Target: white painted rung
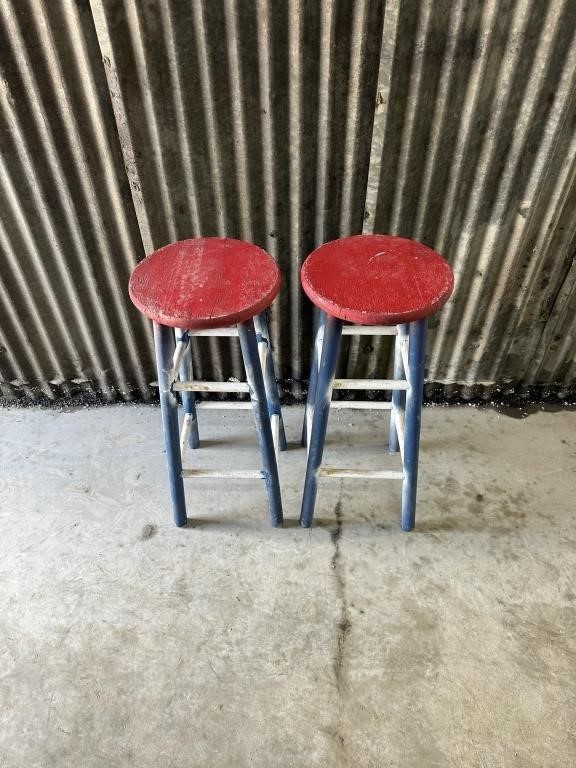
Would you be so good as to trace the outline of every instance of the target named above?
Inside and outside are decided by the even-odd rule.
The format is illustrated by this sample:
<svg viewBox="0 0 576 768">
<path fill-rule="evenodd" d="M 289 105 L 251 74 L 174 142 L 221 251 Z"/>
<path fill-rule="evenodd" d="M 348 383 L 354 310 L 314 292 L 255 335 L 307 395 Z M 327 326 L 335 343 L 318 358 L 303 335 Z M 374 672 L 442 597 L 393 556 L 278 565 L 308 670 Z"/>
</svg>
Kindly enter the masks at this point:
<svg viewBox="0 0 576 768">
<path fill-rule="evenodd" d="M 192 424 L 193 418 L 191 414 L 186 414 L 183 423 L 180 435 L 180 446 L 181 458 L 184 462 L 188 445 L 188 440 Z"/>
<path fill-rule="evenodd" d="M 182 361 L 184 355 L 188 346 L 189 341 L 188 340 L 184 341 L 177 341 L 175 349 L 173 359 L 172 369 L 170 373 L 170 377 L 172 381 L 175 379 L 178 374 Z"/>
<path fill-rule="evenodd" d="M 333 389 L 366 390 L 405 390 L 409 387 L 407 381 L 403 380 L 373 379 L 335 379 L 333 383 Z"/>
<path fill-rule="evenodd" d="M 409 340 L 407 336 L 401 338 L 400 344 L 400 348 L 404 369 L 406 376 L 409 369 L 408 366 L 408 348 Z"/>
<path fill-rule="evenodd" d="M 353 409 L 360 410 L 364 409 L 369 410 L 390 410 L 392 406 L 390 402 L 374 401 L 363 401 L 341 400 L 333 400 L 330 405 L 331 409 Z"/>
<path fill-rule="evenodd" d="M 196 401 L 196 407 L 205 410 L 252 410 L 252 405 L 250 401 Z"/>
<path fill-rule="evenodd" d="M 258 350 L 261 369 L 264 371 L 265 370 L 267 354 L 268 354 L 268 345 L 266 341 L 260 341 L 258 344 Z"/>
<path fill-rule="evenodd" d="M 272 414 L 270 421 L 271 421 L 271 428 L 273 440 L 274 449 L 276 457 L 278 460 L 279 452 L 279 438 L 280 418 L 278 414 Z"/>
<path fill-rule="evenodd" d="M 356 469 L 336 468 L 322 467 L 319 472 L 320 476 L 339 478 L 377 479 L 403 479 L 403 471 L 381 470 L 368 470 Z"/>
<path fill-rule="evenodd" d="M 191 330 L 188 332 L 190 336 L 199 337 L 238 337 L 238 332 L 237 327 L 233 326 L 233 327 L 209 329 L 197 330 Z"/>
<path fill-rule="evenodd" d="M 207 478 L 218 479 L 222 478 L 233 479 L 262 479 L 262 474 L 260 470 L 222 470 L 200 469 L 182 469 L 182 478 Z"/>
<path fill-rule="evenodd" d="M 405 431 L 404 408 L 395 408 L 393 412 L 392 416 L 395 420 L 396 429 L 398 437 L 398 441 L 402 460 L 404 459 L 404 439 Z"/>
<path fill-rule="evenodd" d="M 396 326 L 392 326 L 376 325 L 372 326 L 364 325 L 344 325 L 342 328 L 342 335 L 397 335 L 397 330 Z"/>
<path fill-rule="evenodd" d="M 248 384 L 244 382 L 227 382 L 197 381 L 188 381 L 178 381 L 173 384 L 173 390 L 178 391 L 213 392 L 249 392 Z"/>
</svg>

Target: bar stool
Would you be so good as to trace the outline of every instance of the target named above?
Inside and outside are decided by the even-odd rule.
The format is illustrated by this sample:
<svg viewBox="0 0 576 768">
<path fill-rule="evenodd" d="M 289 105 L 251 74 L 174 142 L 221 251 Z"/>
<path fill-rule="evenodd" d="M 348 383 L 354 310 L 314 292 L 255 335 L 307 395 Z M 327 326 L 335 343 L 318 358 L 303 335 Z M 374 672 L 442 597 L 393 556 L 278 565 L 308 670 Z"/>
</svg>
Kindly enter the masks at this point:
<svg viewBox="0 0 576 768">
<path fill-rule="evenodd" d="M 319 476 L 348 478 L 402 479 L 401 527 L 408 531 L 414 528 L 415 518 L 420 428 L 425 359 L 427 318 L 442 307 L 453 291 L 453 273 L 447 262 L 430 248 L 409 239 L 383 235 L 361 235 L 347 237 L 324 244 L 308 256 L 301 269 L 301 282 L 305 292 L 318 310 L 302 440 L 308 447 L 308 457 L 300 520 L 301 527 L 312 526 Z M 379 406 L 391 410 L 389 440 L 389 452 L 401 451 L 402 471 L 322 468 L 322 459 L 333 388 L 364 390 L 392 390 L 392 403 L 364 403 L 352 401 L 336 401 L 331 405 L 358 407 Z M 364 380 L 334 379 L 342 333 L 349 334 L 392 335 L 396 336 L 393 379 Z M 357 325 L 345 326 L 343 320 Z"/>
<path fill-rule="evenodd" d="M 270 523 L 274 526 L 282 526 L 283 518 L 277 463 L 277 447 L 285 448 L 286 444 L 265 311 L 279 292 L 281 277 L 277 265 L 265 251 L 251 244 L 234 239 L 213 237 L 180 241 L 156 250 L 137 265 L 129 281 L 130 298 L 137 308 L 153 321 L 158 380 L 169 484 L 174 522 L 178 526 L 185 526 L 187 519 L 183 478 L 198 477 L 243 479 L 264 479 L 268 498 Z M 262 462 L 262 470 L 234 470 L 182 469 L 187 447 L 198 448 L 199 439 L 194 392 L 249 392 L 258 435 Z M 194 335 L 238 336 L 248 382 L 210 382 L 193 380 L 190 338 Z M 177 391 L 182 393 L 184 420 L 182 430 L 179 434 Z M 245 403 L 212 403 L 237 408 Z"/>
</svg>

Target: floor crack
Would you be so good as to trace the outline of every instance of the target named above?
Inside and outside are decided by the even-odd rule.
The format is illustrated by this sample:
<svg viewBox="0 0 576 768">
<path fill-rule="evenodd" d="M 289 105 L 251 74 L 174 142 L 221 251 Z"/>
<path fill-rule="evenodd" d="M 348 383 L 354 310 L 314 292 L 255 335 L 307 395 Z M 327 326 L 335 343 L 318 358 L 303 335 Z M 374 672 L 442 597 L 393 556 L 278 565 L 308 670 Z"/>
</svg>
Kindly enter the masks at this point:
<svg viewBox="0 0 576 768">
<path fill-rule="evenodd" d="M 334 549 L 331 561 L 331 566 L 334 575 L 336 590 L 336 595 L 339 607 L 339 614 L 336 626 L 336 638 L 333 662 L 333 671 L 338 697 L 338 708 L 336 725 L 331 731 L 340 760 L 339 764 L 344 766 L 349 764 L 344 737 L 342 733 L 343 711 L 344 699 L 347 691 L 346 668 L 346 645 L 351 629 L 351 621 L 346 593 L 346 584 L 341 561 L 341 550 L 340 546 L 343 524 L 342 499 L 341 493 L 334 510 L 336 522 L 330 533 Z"/>
</svg>

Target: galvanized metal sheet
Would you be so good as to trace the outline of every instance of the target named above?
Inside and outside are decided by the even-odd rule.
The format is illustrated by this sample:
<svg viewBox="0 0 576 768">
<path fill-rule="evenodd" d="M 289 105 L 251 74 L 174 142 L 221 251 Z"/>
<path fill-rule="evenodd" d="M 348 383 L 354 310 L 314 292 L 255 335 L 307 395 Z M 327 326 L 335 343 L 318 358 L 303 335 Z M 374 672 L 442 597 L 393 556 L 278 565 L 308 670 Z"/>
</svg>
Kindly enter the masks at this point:
<svg viewBox="0 0 576 768">
<path fill-rule="evenodd" d="M 7 395 L 22 387 L 30 395 L 37 386 L 47 395 L 64 394 L 78 386 L 99 390 L 106 398 L 129 397 L 133 389 L 148 397 L 151 348 L 143 321 L 127 302 L 126 282 L 129 271 L 143 251 L 126 178 L 96 37 L 88 6 L 74 3 L 4 2 L 0 4 L 0 49 L 2 53 L 2 86 L 0 90 L 0 112 L 2 145 L 0 183 L 0 224 L 2 319 L 2 390 Z"/>
<path fill-rule="evenodd" d="M 325 0 L 142 1 L 7 0 L 0 5 L 1 119 L 0 217 L 1 387 L 5 395 L 34 397 L 37 388 L 54 397 L 83 386 L 108 398 L 148 397 L 154 374 L 150 328 L 129 303 L 125 287 L 130 269 L 143 254 L 178 238 L 218 234 L 248 239 L 267 249 L 279 263 L 286 282 L 271 317 L 278 371 L 288 390 L 299 396 L 309 361 L 311 312 L 299 286 L 299 267 L 308 252 L 321 242 L 355 232 L 386 232 L 416 238 L 444 254 L 456 270 L 456 296 L 431 325 L 428 381 L 490 389 L 508 382 L 568 388 L 574 384 L 576 283 L 573 263 L 576 219 L 575 56 L 576 17 L 571 0 L 446 0 Z M 389 368 L 387 339 L 347 339 L 341 365 L 347 376 L 386 376 Z M 237 340 L 194 340 L 198 376 L 224 378 L 241 375 Z"/>
</svg>

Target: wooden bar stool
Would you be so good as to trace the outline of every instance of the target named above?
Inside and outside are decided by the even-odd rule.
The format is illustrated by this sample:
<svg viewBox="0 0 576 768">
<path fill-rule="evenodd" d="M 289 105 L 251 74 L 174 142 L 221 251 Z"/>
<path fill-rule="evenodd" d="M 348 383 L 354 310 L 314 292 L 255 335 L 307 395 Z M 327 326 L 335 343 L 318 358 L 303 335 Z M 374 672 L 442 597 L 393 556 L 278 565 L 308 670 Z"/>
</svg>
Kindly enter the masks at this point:
<svg viewBox="0 0 576 768">
<path fill-rule="evenodd" d="M 307 258 L 301 269 L 301 280 L 304 291 L 318 310 L 302 440 L 308 447 L 308 458 L 300 520 L 301 527 L 310 527 L 313 520 L 319 476 L 348 478 L 399 479 L 403 481 L 401 523 L 403 530 L 412 530 L 415 522 L 419 443 L 426 343 L 427 317 L 440 310 L 453 291 L 453 273 L 447 262 L 438 254 L 424 245 L 404 238 L 381 235 L 360 235 L 343 238 L 322 245 Z M 390 452 L 401 451 L 402 471 L 321 468 L 330 405 L 341 407 L 379 407 L 391 411 L 389 445 Z M 395 335 L 394 378 L 373 380 L 334 379 L 342 333 L 369 335 Z M 333 388 L 364 390 L 392 390 L 392 403 L 346 401 L 331 402 Z M 344 326 L 343 321 L 358 325 Z"/>
<path fill-rule="evenodd" d="M 196 477 L 245 479 L 264 479 L 268 498 L 270 523 L 274 526 L 282 526 L 283 518 L 277 463 L 277 448 L 285 448 L 286 444 L 265 311 L 279 292 L 281 277 L 277 265 L 265 251 L 251 244 L 233 239 L 213 237 L 180 241 L 166 246 L 152 253 L 136 266 L 129 281 L 129 294 L 136 307 L 153 321 L 160 400 L 173 516 L 176 526 L 184 526 L 187 520 L 183 478 Z M 262 470 L 234 470 L 182 469 L 187 446 L 198 448 L 199 439 L 194 392 L 249 392 L 256 424 L 262 460 Z M 192 335 L 239 336 L 247 382 L 210 382 L 193 380 L 190 339 Z M 181 434 L 179 430 L 176 393 L 182 392 L 184 420 Z M 202 403 L 206 406 L 244 407 L 248 403 Z"/>
</svg>

